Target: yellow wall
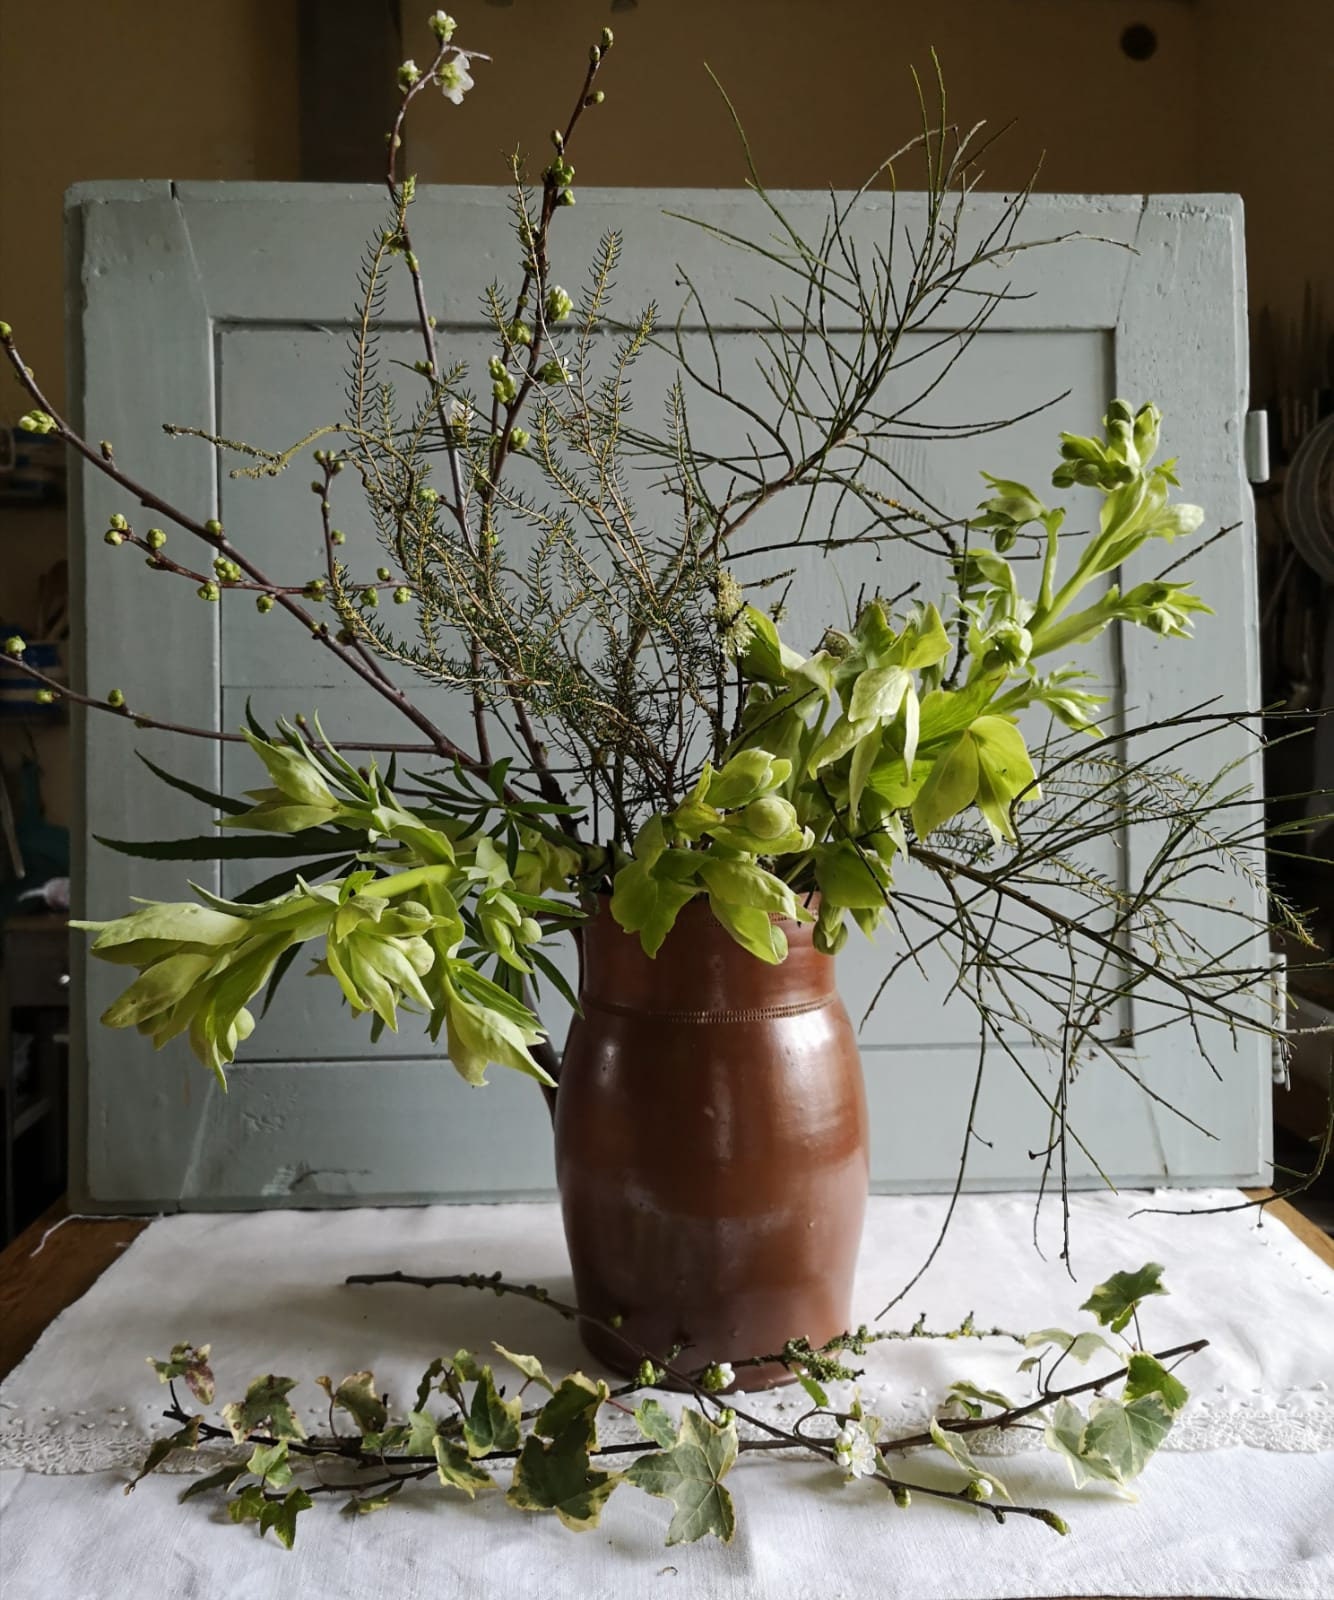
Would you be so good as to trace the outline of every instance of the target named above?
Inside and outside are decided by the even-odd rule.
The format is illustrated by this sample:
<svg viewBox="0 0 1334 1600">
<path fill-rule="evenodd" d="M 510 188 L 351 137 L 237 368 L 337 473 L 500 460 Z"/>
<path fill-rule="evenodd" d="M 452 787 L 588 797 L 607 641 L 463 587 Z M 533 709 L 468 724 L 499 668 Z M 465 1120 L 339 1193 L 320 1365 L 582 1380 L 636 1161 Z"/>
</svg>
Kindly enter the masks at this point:
<svg viewBox="0 0 1334 1600">
<path fill-rule="evenodd" d="M 603 78 L 608 102 L 590 115 L 574 155 L 580 183 L 737 186 L 746 174 L 726 113 L 701 64 L 707 59 L 736 100 L 766 182 L 778 187 L 850 186 L 915 126 L 916 108 L 907 68 L 939 50 L 957 117 L 1018 123 L 988 158 L 984 187 L 1015 188 L 1045 153 L 1039 188 L 1079 192 L 1239 191 L 1247 201 L 1252 304 L 1295 314 L 1307 279 L 1329 288 L 1334 249 L 1334 0 L 906 0 L 641 0 L 637 9 L 612 14 L 608 0 L 516 0 L 508 7 L 456 0 L 461 39 L 496 58 L 476 65 L 477 89 L 460 110 L 439 103 L 419 125 L 410 154 L 424 181 L 503 182 L 503 152 L 518 143 L 546 161 L 548 129 L 567 114 L 586 44 L 610 21 L 618 41 Z M 0 0 L 0 315 L 11 321 L 54 400 L 63 400 L 61 196 L 72 181 L 121 177 L 290 179 L 298 175 L 296 0 Z M 23 615 L 38 573 L 62 554 L 64 533 L 58 513 L 0 512 L 0 612 Z M 62 739 L 42 737 L 53 816 L 65 815 Z M 404 7 L 405 53 L 428 59 L 427 0 Z M 1129 61 L 1118 42 L 1133 21 L 1155 29 L 1159 48 L 1148 62 Z M 0 415 L 7 421 L 27 406 L 9 374 L 0 379 Z"/>
</svg>

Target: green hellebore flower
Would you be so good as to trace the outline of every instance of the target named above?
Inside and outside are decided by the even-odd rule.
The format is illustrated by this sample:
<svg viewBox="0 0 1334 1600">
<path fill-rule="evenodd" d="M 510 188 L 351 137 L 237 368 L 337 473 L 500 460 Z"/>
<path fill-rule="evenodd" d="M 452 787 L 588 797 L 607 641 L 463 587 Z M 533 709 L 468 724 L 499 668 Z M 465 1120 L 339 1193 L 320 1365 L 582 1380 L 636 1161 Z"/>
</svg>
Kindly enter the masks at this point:
<svg viewBox="0 0 1334 1600">
<path fill-rule="evenodd" d="M 791 761 L 776 758 L 762 748 L 751 748 L 740 752 L 727 761 L 721 769 L 709 775 L 703 796 L 713 806 L 721 810 L 728 810 L 745 805 L 785 783 L 791 773 Z"/>
</svg>

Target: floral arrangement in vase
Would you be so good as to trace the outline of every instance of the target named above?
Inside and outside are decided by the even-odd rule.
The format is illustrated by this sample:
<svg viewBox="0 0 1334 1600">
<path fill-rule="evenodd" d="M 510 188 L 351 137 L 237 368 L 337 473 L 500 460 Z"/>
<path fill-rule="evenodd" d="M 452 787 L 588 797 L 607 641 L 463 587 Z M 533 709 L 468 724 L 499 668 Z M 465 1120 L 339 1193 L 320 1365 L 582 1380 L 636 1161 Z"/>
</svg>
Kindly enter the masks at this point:
<svg viewBox="0 0 1334 1600">
<path fill-rule="evenodd" d="M 790 285 L 759 317 L 755 361 L 772 405 L 762 412 L 728 385 L 708 311 L 702 352 L 651 307 L 622 317 L 612 294 L 623 241 L 607 233 L 575 293 L 562 285 L 552 255 L 560 214 L 578 201 L 571 158 L 614 40 L 605 30 L 539 177 L 513 161 L 514 277 L 483 289 L 493 340 L 484 375 L 444 349 L 413 235 L 414 178 L 402 168 L 404 118 L 428 95 L 460 104 L 487 62 L 436 12 L 430 63 L 404 62 L 386 169 L 387 219 L 362 263 L 345 414 L 279 449 L 203 436 L 242 475 L 264 479 L 311 461 L 324 570 L 272 577 L 232 526 L 159 497 L 49 406 L 7 323 L 0 342 L 34 403 L 23 424 L 79 451 L 120 495 L 105 541 L 213 604 L 286 614 L 402 719 L 414 742 L 364 760 L 326 738 L 317 715 L 242 730 L 268 781 L 242 798 L 159 775 L 218 814 L 220 833 L 113 846 L 146 857 L 270 856 L 277 835 L 291 864 L 238 897 L 147 904 L 89 928 L 93 953 L 136 974 L 102 1020 L 162 1044 L 181 1036 L 220 1080 L 295 963 L 328 981 L 375 1038 L 414 1011 L 469 1085 L 497 1066 L 529 1075 L 549 1097 L 581 1327 L 592 1350 L 643 1386 L 670 1376 L 703 1397 L 802 1377 L 818 1410 L 837 1355 L 876 1336 L 848 1334 L 850 1285 L 867 1186 L 866 1111 L 854 1035 L 833 981 L 833 959 L 851 936 L 882 939 L 891 975 L 929 944 L 949 951 L 986 1043 L 1008 1050 L 1006 1028 L 1054 1051 L 1061 1086 L 1083 1061 L 1115 1055 L 1096 1029 L 1104 1013 L 1131 992 L 1187 1027 L 1200 1015 L 1268 1033 L 1269 964 L 1202 952 L 1175 908 L 1202 846 L 1229 872 L 1252 874 L 1255 838 L 1214 828 L 1233 797 L 1132 750 L 1130 728 L 1108 754 L 1083 647 L 1111 627 L 1145 628 L 1186 641 L 1206 601 L 1170 572 L 1206 513 L 1181 498 L 1155 404 L 1111 401 L 1100 436 L 1060 432 L 1052 451 L 1056 505 L 1007 475 L 989 476 L 976 511 L 954 519 L 869 487 L 871 470 L 921 398 L 883 398 L 945 295 L 969 295 L 965 346 L 1007 292 L 993 272 L 1014 254 L 1023 194 L 974 248 L 960 243 L 978 142 L 923 103 L 923 131 L 852 196 L 833 196 L 821 236 L 805 238 L 751 171 L 772 237 L 719 236 Z M 359 1424 L 357 1454 L 399 1455 L 471 1494 L 488 1455 L 528 1461 L 518 1501 L 590 1526 L 609 1480 L 589 1465 L 606 1385 L 552 1385 L 531 1356 L 512 1359 L 550 1398 L 526 1444 L 489 1368 L 461 1359 L 431 1372 L 409 1421 L 391 1428 L 366 1372 L 332 1396 Z M 792 568 L 754 577 L 755 566 L 851 546 L 926 551 L 940 561 L 936 594 L 862 592 L 814 638 L 784 636 Z M 1115 1426 L 1153 1411 L 1137 1452 L 1110 1453 L 1108 1423 L 1062 1413 L 1053 1435 L 1086 1476 L 1128 1478 L 1170 1426 L 1185 1390 L 1136 1345 Z M 230 1434 L 256 1451 L 227 1478 L 247 1519 L 290 1532 L 285 1390 L 231 1407 Z M 661 1461 L 628 1474 L 669 1497 L 696 1456 L 714 1489 L 738 1447 L 723 1401 L 678 1434 L 653 1410 L 640 1420 Z M 925 224 L 865 257 L 848 244 L 858 204 L 910 158 L 924 165 Z M 409 275 L 421 348 L 410 383 L 384 377 L 378 322 L 390 273 Z M 1166 831 L 1151 883 L 1126 888 L 1084 864 L 1088 845 L 1132 826 Z M 928 873 L 943 904 L 920 942 L 902 936 L 896 873 Z M 152 709 L 49 684 L 13 638 L 6 653 L 51 696 L 151 728 Z M 827 1453 L 874 1475 L 891 1447 L 849 1412 Z M 442 728 L 402 684 L 403 667 L 467 705 L 469 736 Z M 648 352 L 669 362 L 658 435 L 640 426 L 636 369 Z M 694 421 L 700 396 L 740 418 L 747 442 L 733 452 Z M 160 1370 L 211 1400 L 206 1355 L 183 1345 Z M 791 504 L 791 534 L 758 547 L 742 535 L 762 508 Z M 1042 1094 L 1053 1120 L 1043 1185 L 1071 1138 L 1062 1087 Z M 943 1447 L 970 1476 L 961 1497 L 984 1502 L 992 1485 L 944 1422 Z M 554 991 L 577 1012 L 563 1053 L 550 1042 L 540 1007 Z M 1049 983 L 1048 959 L 1092 955 L 1078 995 Z M 708 1514 L 672 1526 L 683 1539 L 731 1528 L 715 1493 Z M 432 1385 L 471 1417 L 454 1427 L 426 1415 Z M 1003 1397 L 962 1394 L 969 1417 L 1024 1411 Z M 1114 1308 L 1121 1327 L 1152 1284 L 1148 1268 Z M 865 519 L 847 538 L 820 509 L 836 501 Z M 684 1196 L 705 1186 L 715 1206 L 687 1227 Z M 578 992 L 556 958 L 561 940 L 580 950 Z M 1159 553 L 1169 570 L 1127 582 L 1121 572 Z M 824 332 L 831 306 L 858 328 L 842 342 Z M 177 1403 L 175 1449 L 202 1437 Z M 568 1504 L 550 1486 L 557 1463 L 577 1485 Z M 1265 928 L 1239 909 L 1238 948 Z M 1022 926 L 1018 953 L 996 935 Z M 1091 511 L 1090 534 L 1062 532 Z M 685 1372 L 682 1349 L 710 1358 Z"/>
</svg>

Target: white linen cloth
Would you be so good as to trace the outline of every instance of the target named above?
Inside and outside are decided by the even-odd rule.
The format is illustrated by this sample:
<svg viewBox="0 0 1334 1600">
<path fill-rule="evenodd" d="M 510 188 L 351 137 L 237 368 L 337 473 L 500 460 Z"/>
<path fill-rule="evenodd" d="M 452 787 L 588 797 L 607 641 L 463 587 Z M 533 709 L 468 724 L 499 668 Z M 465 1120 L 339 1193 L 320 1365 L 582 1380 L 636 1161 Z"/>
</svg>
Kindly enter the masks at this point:
<svg viewBox="0 0 1334 1600">
<path fill-rule="evenodd" d="M 339 1518 L 333 1496 L 302 1516 L 294 1553 L 226 1523 L 213 1500 L 176 1504 L 181 1477 L 153 1476 L 124 1500 L 125 1464 L 162 1428 L 163 1391 L 142 1362 L 180 1340 L 211 1341 L 221 1403 L 263 1371 L 299 1376 L 308 1426 L 323 1427 L 324 1399 L 310 1379 L 369 1366 L 401 1410 L 433 1355 L 500 1343 L 541 1356 L 550 1372 L 592 1367 L 572 1327 L 538 1305 L 464 1290 L 342 1286 L 349 1271 L 492 1271 L 572 1297 L 557 1210 L 549 1205 L 187 1215 L 155 1222 L 82 1300 L 61 1316 L 0 1390 L 0 1456 L 6 1600 L 363 1596 L 368 1600 L 636 1597 L 640 1594 L 737 1595 L 763 1600 L 970 1600 L 1073 1595 L 1146 1595 L 1331 1600 L 1334 1570 L 1334 1273 L 1272 1218 L 1258 1227 L 1255 1211 L 1193 1217 L 1131 1214 L 1147 1204 L 1199 1209 L 1236 1200 L 1234 1191 L 1072 1196 L 1075 1284 L 1059 1261 L 1056 1207 L 1043 1214 L 1044 1260 L 1031 1246 L 1032 1196 L 966 1196 L 929 1272 L 883 1326 L 953 1327 L 972 1309 L 980 1327 L 1090 1326 L 1075 1308 L 1110 1272 L 1159 1260 L 1171 1293 L 1143 1307 L 1145 1343 L 1158 1350 L 1204 1335 L 1212 1344 L 1181 1371 L 1195 1398 L 1129 1504 L 1103 1490 L 1074 1491 L 1065 1468 L 1028 1432 L 1006 1437 L 1003 1475 L 1018 1500 L 1056 1508 L 1072 1526 L 1067 1540 L 1021 1518 L 1005 1523 L 920 1497 L 903 1513 L 869 1484 L 845 1485 L 827 1464 L 744 1458 L 729 1481 L 739 1510 L 735 1543 L 663 1548 L 670 1506 L 624 1486 L 611 1499 L 599 1529 L 579 1536 L 485 1494 L 474 1504 L 425 1484 L 372 1518 Z M 915 1425 L 957 1377 L 1023 1395 L 1015 1344 L 991 1339 L 884 1343 L 860 1359 L 862 1401 L 896 1428 Z M 944 1215 L 944 1197 L 886 1197 L 871 1200 L 853 1317 L 868 1323 L 918 1266 Z M 740 1403 L 790 1417 L 807 1402 L 789 1389 Z"/>
</svg>

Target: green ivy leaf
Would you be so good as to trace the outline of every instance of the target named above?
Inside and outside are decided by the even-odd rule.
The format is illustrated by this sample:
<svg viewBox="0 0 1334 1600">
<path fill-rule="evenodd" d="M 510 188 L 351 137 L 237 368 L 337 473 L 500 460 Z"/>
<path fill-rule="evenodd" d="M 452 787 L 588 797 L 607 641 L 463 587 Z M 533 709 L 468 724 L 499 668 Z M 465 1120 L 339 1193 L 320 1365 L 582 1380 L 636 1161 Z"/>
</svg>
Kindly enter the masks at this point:
<svg viewBox="0 0 1334 1600">
<path fill-rule="evenodd" d="M 475 1386 L 469 1412 L 463 1423 L 463 1431 L 469 1455 L 477 1459 L 498 1451 L 509 1451 L 518 1448 L 520 1439 L 519 1424 L 521 1405 L 517 1399 L 505 1400 L 498 1394 L 491 1367 L 484 1367 Z"/>
<path fill-rule="evenodd" d="M 932 1418 L 930 1424 L 930 1434 L 935 1445 L 968 1473 L 973 1480 L 989 1484 L 995 1493 L 1008 1501 L 1012 1498 L 1004 1483 L 989 1470 L 977 1465 L 958 1434 L 942 1428 L 936 1419 Z"/>
<path fill-rule="evenodd" d="M 154 1443 L 150 1449 L 142 1467 L 136 1476 L 125 1486 L 124 1494 L 131 1493 L 139 1481 L 154 1471 L 174 1452 L 181 1449 L 195 1449 L 198 1445 L 201 1418 L 194 1417 L 175 1433 Z"/>
<path fill-rule="evenodd" d="M 303 1489 L 295 1488 L 280 1502 L 265 1501 L 259 1515 L 259 1522 L 261 1535 L 271 1528 L 282 1545 L 290 1551 L 294 1544 L 297 1517 L 301 1512 L 311 1508 L 313 1504 L 311 1496 Z"/>
<path fill-rule="evenodd" d="M 256 1483 L 244 1488 L 228 1505 L 228 1517 L 235 1524 L 242 1524 L 249 1521 L 258 1521 L 264 1512 L 266 1503 L 262 1487 Z"/>
<path fill-rule="evenodd" d="M 693 1409 L 685 1409 L 674 1446 L 639 1458 L 626 1472 L 626 1478 L 647 1493 L 671 1500 L 675 1510 L 667 1535 L 667 1544 L 694 1542 L 712 1533 L 729 1543 L 735 1531 L 735 1514 L 732 1498 L 722 1481 L 737 1459 L 738 1445 L 734 1421 L 721 1428 Z"/>
<path fill-rule="evenodd" d="M 663 1448 L 671 1448 L 676 1441 L 677 1428 L 670 1415 L 657 1399 L 649 1397 L 641 1402 L 634 1412 L 636 1422 L 645 1436 Z"/>
<path fill-rule="evenodd" d="M 1150 1395 L 1156 1395 L 1162 1402 L 1167 1411 L 1174 1416 L 1183 1409 L 1189 1397 L 1188 1389 L 1150 1354 L 1138 1352 L 1129 1357 L 1127 1377 L 1122 1398 L 1129 1402 Z"/>
<path fill-rule="evenodd" d="M 1168 1293 L 1161 1283 L 1163 1267 L 1155 1263 L 1148 1263 L 1135 1272 L 1119 1272 L 1095 1287 L 1090 1297 L 1080 1308 L 1091 1312 L 1103 1326 L 1111 1326 L 1112 1332 L 1119 1332 L 1128 1324 L 1141 1301 L 1148 1296 Z"/>
<path fill-rule="evenodd" d="M 493 1348 L 528 1380 L 537 1383 L 549 1393 L 554 1393 L 554 1387 L 544 1370 L 540 1361 L 536 1357 L 513 1352 L 497 1342 L 493 1341 Z"/>
<path fill-rule="evenodd" d="M 222 1416 L 236 1442 L 240 1443 L 253 1431 L 265 1425 L 277 1439 L 303 1439 L 305 1432 L 286 1397 L 296 1385 L 296 1380 L 271 1374 L 256 1379 L 249 1386 L 243 1401 L 231 1403 L 222 1409 Z"/>
</svg>

